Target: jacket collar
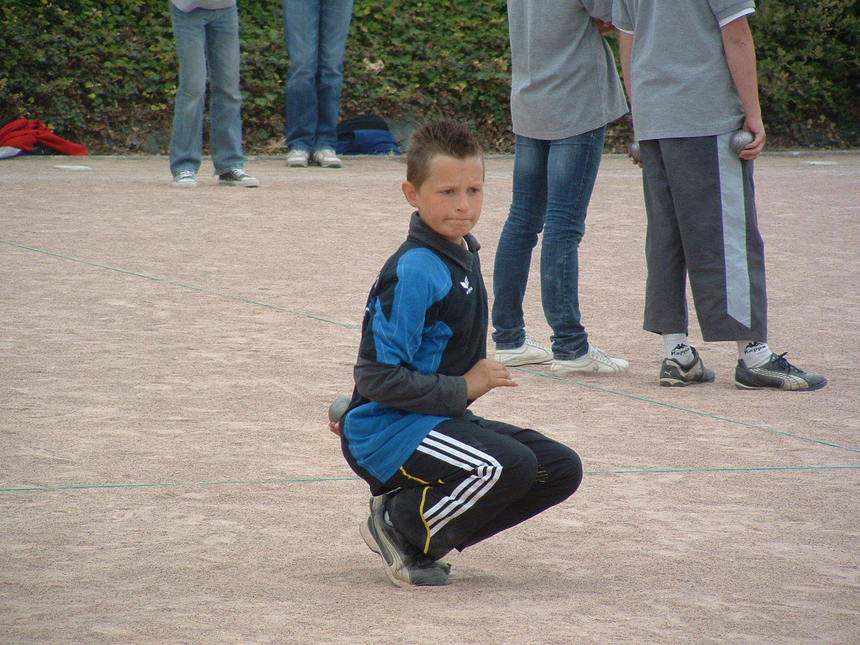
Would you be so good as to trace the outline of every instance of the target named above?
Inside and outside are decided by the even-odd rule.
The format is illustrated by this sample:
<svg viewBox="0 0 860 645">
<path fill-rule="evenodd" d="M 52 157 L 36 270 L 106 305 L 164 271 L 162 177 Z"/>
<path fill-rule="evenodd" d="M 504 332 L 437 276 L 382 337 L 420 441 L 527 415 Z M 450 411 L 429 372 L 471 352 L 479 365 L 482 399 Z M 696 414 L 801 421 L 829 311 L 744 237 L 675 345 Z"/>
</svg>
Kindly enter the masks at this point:
<svg viewBox="0 0 860 645">
<path fill-rule="evenodd" d="M 464 237 L 468 250 L 461 245 L 450 242 L 436 233 L 421 219 L 416 210 L 411 216 L 408 236 L 460 265 L 465 271 L 471 271 L 475 255 L 480 248 L 480 243 L 473 235 L 468 234 Z"/>
</svg>

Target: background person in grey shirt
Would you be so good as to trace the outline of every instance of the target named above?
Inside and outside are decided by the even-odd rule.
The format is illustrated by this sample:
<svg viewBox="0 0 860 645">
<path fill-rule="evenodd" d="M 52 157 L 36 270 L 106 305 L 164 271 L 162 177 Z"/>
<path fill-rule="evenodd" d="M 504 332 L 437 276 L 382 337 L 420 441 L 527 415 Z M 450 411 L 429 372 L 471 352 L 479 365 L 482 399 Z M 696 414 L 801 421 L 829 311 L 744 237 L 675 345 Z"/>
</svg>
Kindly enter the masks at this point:
<svg viewBox="0 0 860 645">
<path fill-rule="evenodd" d="M 516 144 L 512 202 L 495 257 L 493 321 L 497 361 L 512 366 L 553 361 L 551 370 L 558 375 L 583 372 L 607 374 L 620 373 L 629 367 L 626 360 L 612 358 L 590 343 L 580 319 L 578 292 L 578 245 L 584 233 L 586 213 L 601 158 L 606 124 L 626 114 L 627 107 L 611 50 L 602 35 L 597 21 L 611 20 L 611 0 L 507 0 L 512 58 L 511 112 Z M 552 352 L 526 335 L 522 306 L 532 253 L 542 229 L 541 289 L 544 312 L 552 331 Z"/>
<path fill-rule="evenodd" d="M 827 385 L 825 377 L 806 373 L 770 351 L 767 342 L 767 307 L 763 243 L 759 232 L 755 207 L 752 162 L 762 150 L 766 136 L 758 98 L 755 51 L 747 16 L 755 11 L 753 0 L 686 0 L 677 3 L 658 0 L 614 0 L 613 22 L 621 32 L 622 69 L 632 102 L 635 137 L 640 144 L 648 228 L 646 242 L 647 278 L 644 329 L 663 335 L 665 354 L 659 377 L 660 386 L 677 386 L 714 381 L 714 376 L 688 342 L 687 273 L 704 341 L 737 341 L 739 357 L 733 383 L 740 389 L 816 390 Z M 734 130 L 744 126 L 755 138 L 737 155 L 729 145 Z"/>
</svg>

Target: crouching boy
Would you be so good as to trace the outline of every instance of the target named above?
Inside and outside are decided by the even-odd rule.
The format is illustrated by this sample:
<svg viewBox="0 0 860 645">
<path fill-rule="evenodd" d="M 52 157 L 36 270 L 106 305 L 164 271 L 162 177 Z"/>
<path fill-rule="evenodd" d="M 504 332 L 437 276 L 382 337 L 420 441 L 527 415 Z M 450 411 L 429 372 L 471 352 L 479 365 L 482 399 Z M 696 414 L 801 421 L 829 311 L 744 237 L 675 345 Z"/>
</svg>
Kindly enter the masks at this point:
<svg viewBox="0 0 860 645">
<path fill-rule="evenodd" d="M 460 551 L 517 524 L 568 498 L 579 486 L 582 476 L 581 460 L 573 450 L 532 430 L 478 417 L 467 409 L 471 403 L 494 388 L 516 386 L 508 367 L 486 358 L 488 307 L 478 254 L 480 246 L 470 232 L 481 217 L 485 166 L 480 146 L 472 131 L 457 122 L 444 120 L 421 127 L 411 138 L 407 154 L 407 180 L 401 185 L 406 199 L 417 210 L 412 214 L 407 239 L 383 266 L 369 294 L 364 315 L 358 359 L 354 369 L 355 388 L 347 413 L 332 427 L 341 434 L 343 454 L 353 470 L 368 483 L 372 494 L 369 516 L 359 529 L 369 548 L 383 557 L 388 578 L 397 586 L 447 584 L 450 566 L 441 560 L 452 548 Z"/>
</svg>

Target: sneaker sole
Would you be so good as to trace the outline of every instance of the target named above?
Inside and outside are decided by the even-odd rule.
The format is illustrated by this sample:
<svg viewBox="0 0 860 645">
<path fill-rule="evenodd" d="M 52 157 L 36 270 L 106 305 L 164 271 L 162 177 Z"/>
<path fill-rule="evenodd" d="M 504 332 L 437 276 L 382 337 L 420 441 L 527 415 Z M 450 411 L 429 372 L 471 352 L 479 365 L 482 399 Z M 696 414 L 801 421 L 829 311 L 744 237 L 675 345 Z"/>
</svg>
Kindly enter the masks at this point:
<svg viewBox="0 0 860 645">
<path fill-rule="evenodd" d="M 786 388 L 774 385 L 753 385 L 742 383 L 735 379 L 734 382 L 735 388 L 741 390 L 764 390 L 771 389 L 792 392 L 804 392 L 815 391 L 824 388 L 828 383 L 826 379 L 820 383 L 810 385 L 809 387 L 796 389 Z"/>
<path fill-rule="evenodd" d="M 691 381 L 687 381 L 675 379 L 660 379 L 659 385 L 663 387 L 684 387 L 692 385 L 711 383 L 714 382 L 714 379 L 709 380 Z"/>
<path fill-rule="evenodd" d="M 614 370 L 609 368 L 596 370 L 591 367 L 587 367 L 579 369 L 577 368 L 565 367 L 551 370 L 551 373 L 558 376 L 581 375 L 592 375 L 605 376 L 620 375 L 626 373 L 630 366 L 622 368 L 620 367 Z"/>
<path fill-rule="evenodd" d="M 361 535 L 370 550 L 381 556 L 385 564 L 386 575 L 395 586 L 402 587 L 406 587 L 411 586 L 411 582 L 397 577 L 394 570 L 395 566 L 399 563 L 399 570 L 405 569 L 405 564 L 396 556 L 387 555 L 385 547 L 379 542 L 385 538 L 376 536 L 370 525 L 371 517 L 360 524 L 359 529 Z"/>
<path fill-rule="evenodd" d="M 663 387 L 685 387 L 692 384 L 699 383 L 697 382 L 688 382 L 680 379 L 664 378 L 660 378 L 659 385 Z"/>
<path fill-rule="evenodd" d="M 689 381 L 681 379 L 669 377 L 664 377 L 660 378 L 659 385 L 665 387 L 684 387 L 692 385 L 711 383 L 715 381 L 715 376 L 711 376 L 710 378 L 705 378 L 698 380 L 691 380 Z"/>
<path fill-rule="evenodd" d="M 533 359 L 526 359 L 524 360 L 513 357 L 509 358 L 498 358 L 497 356 L 493 358 L 498 362 L 509 367 L 517 367 L 527 365 L 537 365 L 550 363 L 552 360 L 551 356 L 543 360 Z"/>
</svg>

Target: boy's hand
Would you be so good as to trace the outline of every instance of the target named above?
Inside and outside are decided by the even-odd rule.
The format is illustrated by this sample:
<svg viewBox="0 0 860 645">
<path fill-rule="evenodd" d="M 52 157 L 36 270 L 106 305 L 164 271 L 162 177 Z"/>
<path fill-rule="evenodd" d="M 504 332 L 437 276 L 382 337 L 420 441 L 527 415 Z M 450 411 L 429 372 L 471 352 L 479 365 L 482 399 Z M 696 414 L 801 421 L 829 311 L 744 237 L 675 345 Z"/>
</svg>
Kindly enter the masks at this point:
<svg viewBox="0 0 860 645">
<path fill-rule="evenodd" d="M 342 433 L 340 423 L 339 421 L 329 421 L 329 430 L 334 434 L 340 437 Z"/>
<path fill-rule="evenodd" d="M 751 161 L 757 158 L 761 153 L 764 147 L 766 138 L 764 124 L 760 118 L 755 118 L 747 117 L 744 124 L 744 128 L 753 134 L 754 138 L 752 142 L 745 147 L 739 154 L 740 158 Z"/>
<path fill-rule="evenodd" d="M 507 367 L 499 362 L 489 359 L 482 359 L 477 363 L 464 375 L 467 385 L 467 397 L 471 400 L 475 400 L 496 387 L 511 387 L 519 385 L 513 379 Z"/>
</svg>

